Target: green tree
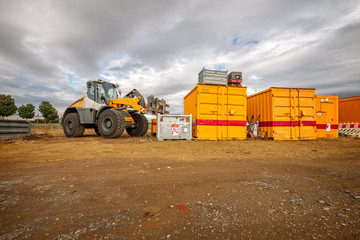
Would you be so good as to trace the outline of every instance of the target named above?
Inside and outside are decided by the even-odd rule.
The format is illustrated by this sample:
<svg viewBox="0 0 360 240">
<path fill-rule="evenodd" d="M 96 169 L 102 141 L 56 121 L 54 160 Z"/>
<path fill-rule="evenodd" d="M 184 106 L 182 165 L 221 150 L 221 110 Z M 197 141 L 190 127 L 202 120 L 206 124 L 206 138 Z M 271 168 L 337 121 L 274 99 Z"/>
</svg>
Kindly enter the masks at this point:
<svg viewBox="0 0 360 240">
<path fill-rule="evenodd" d="M 46 121 L 50 121 L 55 120 L 58 118 L 58 114 L 56 109 L 53 107 L 49 101 L 41 101 L 43 102 L 39 105 L 38 109 L 41 113 L 43 117 L 44 117 Z"/>
<path fill-rule="evenodd" d="M 0 94 L 0 117 L 4 117 L 9 116 L 15 113 L 17 109 L 14 99 L 9 95 Z"/>
<path fill-rule="evenodd" d="M 28 105 L 23 105 L 19 107 L 18 112 L 20 117 L 24 119 L 24 118 L 26 119 L 33 118 L 35 114 L 35 106 L 31 104 L 26 104 Z"/>
</svg>

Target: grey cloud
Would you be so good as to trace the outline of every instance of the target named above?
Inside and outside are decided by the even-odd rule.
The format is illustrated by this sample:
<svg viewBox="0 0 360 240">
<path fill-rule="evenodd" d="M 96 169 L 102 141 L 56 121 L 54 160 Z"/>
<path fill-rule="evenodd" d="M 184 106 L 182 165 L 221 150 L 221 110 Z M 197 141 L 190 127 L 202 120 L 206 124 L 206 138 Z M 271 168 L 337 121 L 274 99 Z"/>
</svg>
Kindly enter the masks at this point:
<svg viewBox="0 0 360 240">
<path fill-rule="evenodd" d="M 176 93 L 190 91 L 197 81 L 197 74 L 203 66 L 209 68 L 222 63 L 226 69 L 243 71 L 246 85 L 252 89 L 263 89 L 273 86 L 298 87 L 316 87 L 319 93 L 338 94 L 345 97 L 357 92 L 352 89 L 359 88 L 359 15 L 359 3 L 355 1 L 259 1 L 165 1 L 84 1 L 19 1 L 1 1 L 0 6 L 0 76 L 1 90 L 16 96 L 18 102 L 38 102 L 42 99 L 48 98 L 58 109 L 65 109 L 68 104 L 85 93 L 84 86 L 86 80 L 97 78 L 102 74 L 110 74 L 122 87 L 125 93 L 135 87 L 142 91 L 145 96 L 152 94 L 172 98 L 174 112 L 182 112 L 182 98 Z M 64 73 L 73 75 L 81 84 L 77 87 L 71 86 Z M 125 57 L 128 61 L 118 66 L 108 65 L 113 59 Z M 147 78 L 145 69 L 161 73 L 152 79 Z M 21 75 L 31 75 L 34 79 L 25 78 Z M 259 76 L 259 80 L 252 80 L 251 76 Z M 182 65 L 177 71 L 176 64 Z"/>
<path fill-rule="evenodd" d="M 343 96 L 352 95 L 344 93 L 343 85 L 351 86 L 352 89 L 360 89 L 359 69 L 354 66 L 360 66 L 360 47 L 357 43 L 360 30 L 360 23 L 356 23 L 351 25 L 341 28 L 335 32 L 332 36 L 318 44 L 309 47 L 304 51 L 299 49 L 292 53 L 290 59 L 288 55 L 282 56 L 277 59 L 269 59 L 265 69 L 260 70 L 256 69 L 254 74 L 263 75 L 263 81 L 252 86 L 250 79 L 248 84 L 253 87 L 258 87 L 260 83 L 266 88 L 271 86 L 292 87 L 307 87 L 316 88 L 320 93 L 339 94 Z"/>
</svg>

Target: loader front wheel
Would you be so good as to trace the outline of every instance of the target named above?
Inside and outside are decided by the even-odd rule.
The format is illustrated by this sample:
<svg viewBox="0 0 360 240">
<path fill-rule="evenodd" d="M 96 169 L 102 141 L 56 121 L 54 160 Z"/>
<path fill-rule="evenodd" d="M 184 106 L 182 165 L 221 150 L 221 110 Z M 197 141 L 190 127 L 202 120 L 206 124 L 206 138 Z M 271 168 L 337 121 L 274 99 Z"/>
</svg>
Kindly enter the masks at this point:
<svg viewBox="0 0 360 240">
<path fill-rule="evenodd" d="M 78 114 L 76 113 L 68 113 L 64 119 L 63 128 L 64 132 L 67 137 L 79 137 L 83 136 L 85 130 L 85 126 L 80 123 L 80 119 Z"/>
<path fill-rule="evenodd" d="M 123 117 L 119 111 L 118 110 L 108 109 L 101 113 L 98 123 L 98 129 L 101 136 L 105 138 L 116 138 L 121 136 L 125 129 L 125 121 Z"/>
<path fill-rule="evenodd" d="M 131 136 L 134 137 L 138 137 L 142 136 L 146 134 L 148 130 L 148 123 L 147 119 L 143 114 L 137 113 L 136 113 L 131 114 L 131 115 L 135 122 L 135 126 L 133 129 L 132 127 L 126 128 L 127 133 Z"/>
</svg>

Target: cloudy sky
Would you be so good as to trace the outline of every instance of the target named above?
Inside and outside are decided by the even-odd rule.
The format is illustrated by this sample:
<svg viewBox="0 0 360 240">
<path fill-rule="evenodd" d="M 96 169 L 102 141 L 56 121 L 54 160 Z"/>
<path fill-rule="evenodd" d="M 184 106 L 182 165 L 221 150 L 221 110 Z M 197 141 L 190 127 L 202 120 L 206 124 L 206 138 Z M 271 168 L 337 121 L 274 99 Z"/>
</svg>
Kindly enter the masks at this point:
<svg viewBox="0 0 360 240">
<path fill-rule="evenodd" d="M 99 78 L 119 84 L 124 94 L 136 87 L 144 96 L 154 95 L 167 100 L 171 104 L 170 113 L 183 113 L 183 97 L 196 85 L 198 73 L 203 68 L 243 72 L 244 83 L 248 88 L 248 94 L 272 87 L 290 87 L 317 88 L 317 94 L 335 94 L 341 97 L 360 96 L 360 1 L 284 0 L 263 1 L 259 0 L 224 0 L 220 1 L 188 0 L 177 1 L 167 0 L 151 1 L 127 0 L 78 0 L 74 1 L 66 0 L 0 0 L 0 94 L 9 94 L 14 97 L 17 105 L 32 103 L 37 106 L 43 100 L 49 101 L 61 112 L 74 100 L 85 95 L 85 81 Z"/>
</svg>

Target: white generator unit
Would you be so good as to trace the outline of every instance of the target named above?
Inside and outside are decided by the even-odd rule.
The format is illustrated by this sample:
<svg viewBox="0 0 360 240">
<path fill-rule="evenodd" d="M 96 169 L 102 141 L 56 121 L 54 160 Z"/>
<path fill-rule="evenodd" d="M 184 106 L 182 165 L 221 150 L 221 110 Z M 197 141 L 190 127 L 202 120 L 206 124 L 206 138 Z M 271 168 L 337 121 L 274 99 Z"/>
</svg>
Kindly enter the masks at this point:
<svg viewBox="0 0 360 240">
<path fill-rule="evenodd" d="M 191 140 L 192 138 L 192 115 L 163 115 L 159 114 L 157 117 L 157 130 L 156 134 L 157 138 L 159 141 L 168 140 Z"/>
</svg>

